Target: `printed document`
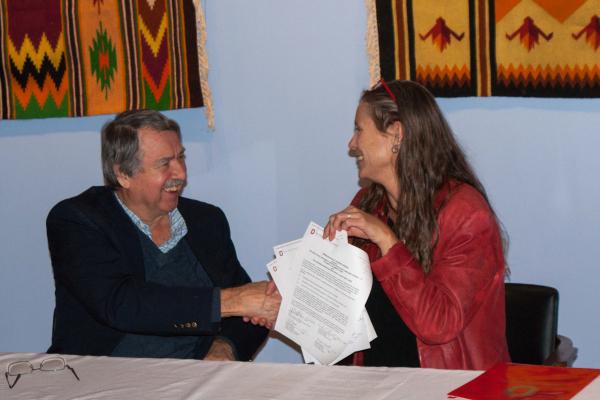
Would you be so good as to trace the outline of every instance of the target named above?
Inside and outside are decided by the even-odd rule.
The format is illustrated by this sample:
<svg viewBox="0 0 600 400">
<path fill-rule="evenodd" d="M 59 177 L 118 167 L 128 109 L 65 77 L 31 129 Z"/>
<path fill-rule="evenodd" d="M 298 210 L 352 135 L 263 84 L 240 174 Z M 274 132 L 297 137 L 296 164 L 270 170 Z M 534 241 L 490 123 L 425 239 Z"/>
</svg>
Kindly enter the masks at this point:
<svg viewBox="0 0 600 400">
<path fill-rule="evenodd" d="M 330 365 L 338 362 L 350 354 L 370 347 L 369 343 L 377 336 L 364 306 L 371 290 L 372 276 L 368 256 L 364 251 L 348 243 L 346 231 L 338 231 L 333 242 L 322 238 L 323 228 L 317 224 L 311 221 L 303 238 L 273 247 L 276 258 L 266 265 L 282 296 L 282 302 L 275 328 L 279 332 L 301 346 L 305 362 Z"/>
</svg>

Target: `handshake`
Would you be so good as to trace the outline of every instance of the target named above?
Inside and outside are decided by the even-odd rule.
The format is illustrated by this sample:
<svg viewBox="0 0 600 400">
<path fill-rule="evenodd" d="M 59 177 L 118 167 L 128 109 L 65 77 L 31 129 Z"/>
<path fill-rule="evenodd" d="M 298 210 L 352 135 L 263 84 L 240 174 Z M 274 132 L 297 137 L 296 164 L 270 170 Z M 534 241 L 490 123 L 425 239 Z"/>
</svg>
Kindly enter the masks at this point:
<svg viewBox="0 0 600 400">
<path fill-rule="evenodd" d="M 281 296 L 273 282 L 264 281 L 250 283 L 240 286 L 221 290 L 221 318 L 236 316 L 242 316 L 246 322 L 250 321 L 254 324 L 258 324 L 266 327 L 272 329 L 276 321 L 281 301 Z"/>
</svg>

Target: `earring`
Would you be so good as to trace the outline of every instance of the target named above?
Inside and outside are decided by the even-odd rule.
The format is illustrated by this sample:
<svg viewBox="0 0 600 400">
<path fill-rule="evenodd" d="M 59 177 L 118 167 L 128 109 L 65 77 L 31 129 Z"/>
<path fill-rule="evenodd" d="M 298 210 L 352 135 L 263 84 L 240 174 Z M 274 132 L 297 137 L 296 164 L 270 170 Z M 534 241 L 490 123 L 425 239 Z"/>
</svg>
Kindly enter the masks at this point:
<svg viewBox="0 0 600 400">
<path fill-rule="evenodd" d="M 391 149 L 392 153 L 394 153 L 395 154 L 399 152 L 400 146 L 400 140 L 399 133 L 397 133 L 395 134 L 394 143 Z"/>
</svg>

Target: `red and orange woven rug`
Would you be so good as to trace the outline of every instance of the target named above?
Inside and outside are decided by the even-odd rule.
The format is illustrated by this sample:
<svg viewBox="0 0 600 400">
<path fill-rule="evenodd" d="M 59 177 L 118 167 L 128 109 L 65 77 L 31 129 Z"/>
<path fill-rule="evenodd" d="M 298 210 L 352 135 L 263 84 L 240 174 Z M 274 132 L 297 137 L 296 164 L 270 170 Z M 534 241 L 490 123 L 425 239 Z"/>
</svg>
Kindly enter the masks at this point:
<svg viewBox="0 0 600 400">
<path fill-rule="evenodd" d="M 185 0 L 0 0 L 0 41 L 1 45 L 0 80 L 0 117 L 4 119 L 79 116 L 112 113 L 138 108 L 169 109 L 205 106 L 210 122 L 212 113 L 206 77 L 206 57 L 204 51 L 204 21 L 199 1 Z"/>
<path fill-rule="evenodd" d="M 420 82 L 438 96 L 452 97 L 463 96 L 600 97 L 600 0 L 366 0 L 369 12 L 368 45 L 371 62 L 371 78 L 373 83 L 380 79 L 407 79 Z"/>
</svg>

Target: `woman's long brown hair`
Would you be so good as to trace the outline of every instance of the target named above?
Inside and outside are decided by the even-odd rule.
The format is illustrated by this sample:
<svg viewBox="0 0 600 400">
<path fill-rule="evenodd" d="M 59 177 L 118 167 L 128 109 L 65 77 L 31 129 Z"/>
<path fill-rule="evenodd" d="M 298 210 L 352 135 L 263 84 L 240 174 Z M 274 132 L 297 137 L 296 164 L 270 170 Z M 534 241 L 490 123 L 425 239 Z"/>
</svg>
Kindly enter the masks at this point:
<svg viewBox="0 0 600 400">
<path fill-rule="evenodd" d="M 360 101 L 368 105 L 372 117 L 378 130 L 385 132 L 394 122 L 399 121 L 403 129 L 403 137 L 397 158 L 396 169 L 400 190 L 396 212 L 397 216 L 392 229 L 405 244 L 422 267 L 425 274 L 431 271 L 433 250 L 438 240 L 437 210 L 434 203 L 436 193 L 444 183 L 451 179 L 471 185 L 481 194 L 493 211 L 484 188 L 471 167 L 431 93 L 418 83 L 407 81 L 393 81 L 386 84 L 395 97 L 395 101 L 383 85 L 379 85 L 362 93 Z M 359 208 L 372 213 L 386 196 L 386 190 L 381 184 L 373 183 L 367 193 L 360 201 Z"/>
</svg>

